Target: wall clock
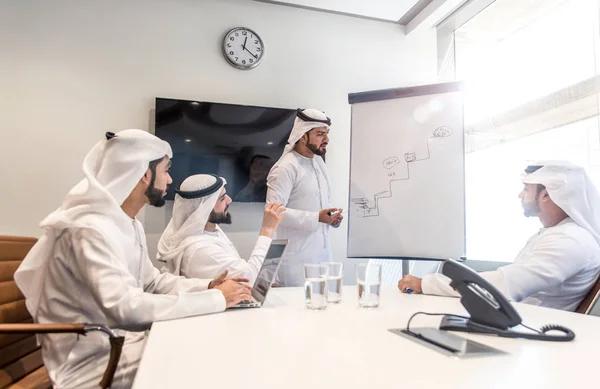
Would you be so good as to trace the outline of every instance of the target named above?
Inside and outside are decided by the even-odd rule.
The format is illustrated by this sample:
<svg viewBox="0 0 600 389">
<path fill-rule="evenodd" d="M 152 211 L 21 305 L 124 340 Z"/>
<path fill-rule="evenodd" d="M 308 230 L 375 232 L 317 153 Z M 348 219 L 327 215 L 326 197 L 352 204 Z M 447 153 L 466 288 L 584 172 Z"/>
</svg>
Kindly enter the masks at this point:
<svg viewBox="0 0 600 389">
<path fill-rule="evenodd" d="M 232 29 L 225 35 L 222 48 L 224 56 L 228 63 L 238 69 L 247 70 L 254 68 L 260 63 L 264 55 L 264 44 L 260 37 L 251 29 L 244 27 L 237 27 Z"/>
</svg>

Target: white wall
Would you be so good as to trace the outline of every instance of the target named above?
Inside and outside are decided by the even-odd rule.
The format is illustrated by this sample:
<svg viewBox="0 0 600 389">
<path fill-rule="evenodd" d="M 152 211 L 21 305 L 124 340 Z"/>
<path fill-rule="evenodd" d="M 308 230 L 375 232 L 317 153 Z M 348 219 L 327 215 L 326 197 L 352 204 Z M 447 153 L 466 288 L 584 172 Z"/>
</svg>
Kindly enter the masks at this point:
<svg viewBox="0 0 600 389">
<path fill-rule="evenodd" d="M 436 35 L 434 30 L 416 32 L 406 37 L 400 26 L 244 0 L 129 0 L 86 1 L 82 0 L 0 0 L 0 156 L 0 176 L 3 188 L 0 204 L 0 234 L 39 235 L 38 222 L 59 205 L 64 195 L 81 177 L 81 163 L 86 153 L 106 132 L 132 128 L 149 129 L 155 96 L 292 108 L 314 107 L 325 111 L 334 120 L 327 162 L 332 182 L 334 206 L 348 207 L 350 110 L 346 95 L 351 92 L 436 82 Z M 263 63 L 252 71 L 239 71 L 228 65 L 222 57 L 220 47 L 223 35 L 233 26 L 248 26 L 261 35 L 267 47 Z M 333 232 L 334 257 L 345 258 L 347 229 L 342 227 Z M 146 227 L 157 235 L 164 224 L 165 210 L 160 213 L 148 213 Z"/>
</svg>

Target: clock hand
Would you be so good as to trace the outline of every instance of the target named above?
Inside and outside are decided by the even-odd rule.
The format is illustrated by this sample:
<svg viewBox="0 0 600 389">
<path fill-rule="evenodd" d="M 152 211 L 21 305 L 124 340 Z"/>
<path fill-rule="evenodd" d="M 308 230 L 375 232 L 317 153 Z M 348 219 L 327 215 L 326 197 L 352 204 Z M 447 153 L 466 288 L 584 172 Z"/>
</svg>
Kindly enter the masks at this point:
<svg viewBox="0 0 600 389">
<path fill-rule="evenodd" d="M 247 41 L 247 37 L 246 37 L 244 42 L 242 46 L 242 47 L 245 51 L 245 46 Z"/>
<path fill-rule="evenodd" d="M 256 60 L 257 58 L 258 57 L 251 52 L 251 51 L 244 47 L 244 50 L 248 51 Z"/>
</svg>

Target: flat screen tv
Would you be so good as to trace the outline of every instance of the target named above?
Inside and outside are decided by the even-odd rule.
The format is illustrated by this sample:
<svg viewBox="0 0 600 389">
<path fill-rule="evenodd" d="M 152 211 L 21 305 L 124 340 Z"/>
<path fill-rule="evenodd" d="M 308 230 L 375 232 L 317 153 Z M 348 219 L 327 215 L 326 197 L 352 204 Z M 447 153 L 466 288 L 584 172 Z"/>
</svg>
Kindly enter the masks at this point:
<svg viewBox="0 0 600 389">
<path fill-rule="evenodd" d="M 214 174 L 224 177 L 227 181 L 226 191 L 234 201 L 245 202 L 265 202 L 266 194 L 266 180 L 269 170 L 281 155 L 292 128 L 296 113 L 295 109 L 275 108 L 161 98 L 156 98 L 155 135 L 170 143 L 173 150 L 171 174 L 173 181 L 168 190 L 166 199 L 174 200 L 174 190 L 189 176 L 196 174 Z"/>
</svg>

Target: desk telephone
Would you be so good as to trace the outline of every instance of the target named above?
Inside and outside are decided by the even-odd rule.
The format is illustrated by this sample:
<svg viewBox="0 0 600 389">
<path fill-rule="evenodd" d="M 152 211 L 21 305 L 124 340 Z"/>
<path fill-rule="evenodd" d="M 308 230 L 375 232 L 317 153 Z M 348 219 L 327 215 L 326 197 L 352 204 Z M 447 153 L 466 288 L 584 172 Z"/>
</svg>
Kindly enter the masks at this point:
<svg viewBox="0 0 600 389">
<path fill-rule="evenodd" d="M 470 268 L 452 259 L 448 259 L 443 265 L 442 273 L 451 279 L 450 286 L 456 290 L 461 296 L 461 303 L 470 314 L 470 318 L 463 318 L 451 315 L 445 315 L 440 325 L 440 330 L 460 331 L 465 332 L 491 334 L 503 337 L 524 338 L 528 339 L 552 341 L 569 341 L 575 338 L 574 332 L 567 328 L 557 325 L 547 325 L 538 330 L 527 327 L 522 324 L 522 320 L 519 314 L 506 298 L 502 295 L 500 291 Z M 521 325 L 535 332 L 533 333 L 514 330 L 517 325 Z M 548 333 L 552 332 L 563 332 L 562 335 Z"/>
</svg>

